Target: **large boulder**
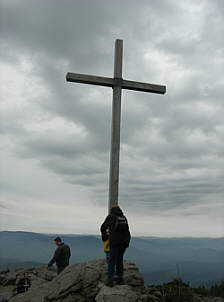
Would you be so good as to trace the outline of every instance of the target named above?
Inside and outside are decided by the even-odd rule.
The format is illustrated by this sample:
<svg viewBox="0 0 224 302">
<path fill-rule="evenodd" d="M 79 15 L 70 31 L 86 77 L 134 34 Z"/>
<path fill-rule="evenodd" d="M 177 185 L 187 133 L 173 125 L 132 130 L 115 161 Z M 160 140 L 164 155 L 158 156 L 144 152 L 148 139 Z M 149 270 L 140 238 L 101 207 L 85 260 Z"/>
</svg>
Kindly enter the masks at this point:
<svg viewBox="0 0 224 302">
<path fill-rule="evenodd" d="M 108 296 L 108 288 L 104 287 L 103 289 L 104 284 L 107 279 L 107 264 L 104 259 L 100 259 L 85 263 L 75 264 L 68 267 L 50 283 L 48 293 L 45 297 L 44 302 L 55 302 L 74 301 L 81 302 L 90 301 L 95 301 L 96 296 L 98 295 L 98 300 L 104 293 Z M 137 267 L 132 263 L 125 261 L 124 264 L 124 280 L 130 291 L 141 293 L 144 289 L 144 280 Z M 97 294 L 101 291 L 100 295 Z M 111 289 L 115 291 L 115 288 Z M 127 293 L 127 287 L 126 290 Z"/>
</svg>

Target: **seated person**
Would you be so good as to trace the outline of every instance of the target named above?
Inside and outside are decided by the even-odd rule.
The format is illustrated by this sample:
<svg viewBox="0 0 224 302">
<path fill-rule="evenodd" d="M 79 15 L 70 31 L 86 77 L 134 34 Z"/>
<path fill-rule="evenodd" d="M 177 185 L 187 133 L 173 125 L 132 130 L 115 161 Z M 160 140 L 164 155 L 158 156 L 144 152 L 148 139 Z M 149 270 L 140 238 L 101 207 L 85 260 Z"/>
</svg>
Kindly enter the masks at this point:
<svg viewBox="0 0 224 302">
<path fill-rule="evenodd" d="M 28 291 L 29 287 L 31 287 L 31 282 L 29 278 L 28 279 L 28 274 L 26 271 L 24 274 L 24 278 L 20 279 L 17 285 L 17 293 L 23 293 L 27 291 Z"/>
</svg>

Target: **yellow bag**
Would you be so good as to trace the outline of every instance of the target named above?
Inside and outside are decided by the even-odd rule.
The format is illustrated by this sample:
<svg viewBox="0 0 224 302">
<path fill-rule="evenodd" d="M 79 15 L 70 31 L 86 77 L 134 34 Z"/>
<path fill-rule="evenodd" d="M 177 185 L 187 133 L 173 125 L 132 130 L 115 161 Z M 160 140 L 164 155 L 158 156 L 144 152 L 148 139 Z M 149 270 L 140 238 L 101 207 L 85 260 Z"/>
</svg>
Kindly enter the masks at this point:
<svg viewBox="0 0 224 302">
<path fill-rule="evenodd" d="M 110 252 L 110 250 L 109 239 L 105 241 L 104 242 L 104 252 L 106 253 Z"/>
</svg>

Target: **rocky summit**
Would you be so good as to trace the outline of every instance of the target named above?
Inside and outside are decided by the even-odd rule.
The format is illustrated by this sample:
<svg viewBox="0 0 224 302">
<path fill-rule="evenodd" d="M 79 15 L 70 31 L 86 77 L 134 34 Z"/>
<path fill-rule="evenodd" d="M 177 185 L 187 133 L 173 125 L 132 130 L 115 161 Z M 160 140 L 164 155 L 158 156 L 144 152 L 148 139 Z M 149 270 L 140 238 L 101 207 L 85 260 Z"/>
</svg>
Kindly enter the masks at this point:
<svg viewBox="0 0 224 302">
<path fill-rule="evenodd" d="M 143 278 L 135 264 L 126 261 L 124 262 L 125 270 L 124 275 L 125 285 L 115 285 L 112 289 L 104 285 L 107 278 L 107 265 L 105 259 L 101 259 L 88 262 L 70 265 L 59 276 L 53 268 L 48 269 L 44 266 L 40 267 L 33 267 L 18 269 L 14 271 L 4 270 L 0 271 L 0 302 L 6 301 L 15 302 L 63 302 L 106 301 L 141 301 L 139 299 L 144 291 L 144 282 Z M 32 285 L 28 292 L 21 294 L 16 294 L 16 285 L 23 276 L 24 272 L 28 272 Z"/>
<path fill-rule="evenodd" d="M 116 280 L 113 288 L 106 286 L 105 282 L 107 278 L 107 262 L 103 259 L 99 259 L 88 262 L 70 265 L 58 276 L 54 268 L 47 269 L 45 266 L 37 267 L 19 268 L 14 271 L 4 270 L 0 270 L 0 302 L 86 302 L 90 302 L 94 301 L 99 302 L 161 302 L 165 301 L 163 293 L 154 286 L 144 286 L 144 281 L 142 276 L 135 264 L 127 261 L 124 262 L 124 277 L 125 285 L 116 285 Z M 16 289 L 19 279 L 23 278 L 24 272 L 28 272 L 32 285 L 28 292 L 20 294 L 16 294 Z M 211 298 L 208 302 L 222 302 L 222 298 Z M 194 301 L 205 301 L 203 298 L 195 297 Z"/>
</svg>

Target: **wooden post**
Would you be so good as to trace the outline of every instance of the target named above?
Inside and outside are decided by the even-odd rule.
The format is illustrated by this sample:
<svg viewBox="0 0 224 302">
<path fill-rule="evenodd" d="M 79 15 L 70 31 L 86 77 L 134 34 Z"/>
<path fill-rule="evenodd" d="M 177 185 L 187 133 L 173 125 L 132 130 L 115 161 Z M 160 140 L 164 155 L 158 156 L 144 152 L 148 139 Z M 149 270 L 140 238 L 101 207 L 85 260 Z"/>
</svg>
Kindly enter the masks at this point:
<svg viewBox="0 0 224 302">
<path fill-rule="evenodd" d="M 110 212 L 111 207 L 118 205 L 119 177 L 119 164 L 120 142 L 120 132 L 121 110 L 121 104 L 122 82 L 122 63 L 123 45 L 123 41 L 117 39 L 115 43 L 114 67 L 114 78 L 115 84 L 113 88 L 112 116 L 111 133 L 111 139 L 110 162 L 109 186 L 108 212 Z"/>
</svg>

